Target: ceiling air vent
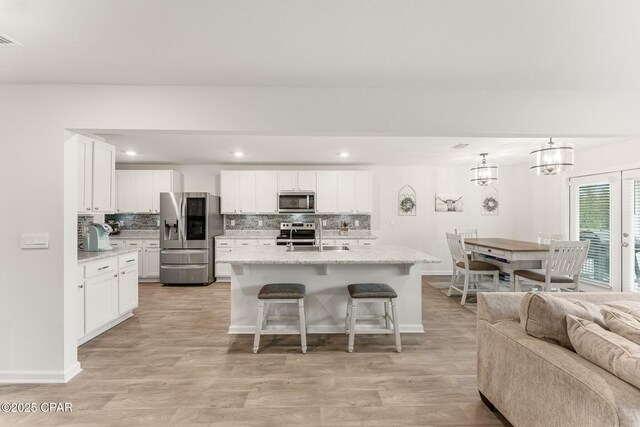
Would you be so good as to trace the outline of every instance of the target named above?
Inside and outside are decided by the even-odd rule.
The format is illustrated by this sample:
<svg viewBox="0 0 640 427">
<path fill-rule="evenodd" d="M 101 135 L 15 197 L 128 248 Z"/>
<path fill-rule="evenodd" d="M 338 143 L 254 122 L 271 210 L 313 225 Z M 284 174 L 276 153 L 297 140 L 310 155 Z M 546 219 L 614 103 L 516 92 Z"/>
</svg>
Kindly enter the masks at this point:
<svg viewBox="0 0 640 427">
<path fill-rule="evenodd" d="M 15 45 L 20 46 L 22 45 L 18 42 L 6 36 L 7 35 L 0 34 L 0 46 Z"/>
<path fill-rule="evenodd" d="M 458 144 L 453 146 L 452 148 L 455 149 L 461 149 L 466 147 L 470 145 L 466 143 L 460 143 Z"/>
</svg>

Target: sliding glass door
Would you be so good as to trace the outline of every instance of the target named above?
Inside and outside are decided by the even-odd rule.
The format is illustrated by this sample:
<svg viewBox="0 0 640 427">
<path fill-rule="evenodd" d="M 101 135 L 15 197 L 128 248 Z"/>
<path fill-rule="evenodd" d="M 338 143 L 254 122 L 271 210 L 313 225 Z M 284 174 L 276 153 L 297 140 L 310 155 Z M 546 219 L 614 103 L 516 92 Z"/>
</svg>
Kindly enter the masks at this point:
<svg viewBox="0 0 640 427">
<path fill-rule="evenodd" d="M 608 174 L 602 174 L 570 179 L 570 239 L 575 240 L 590 240 L 590 249 L 582 271 L 582 280 L 585 284 L 580 288 L 585 291 L 621 291 L 620 275 L 621 271 L 621 203 L 620 172 Z"/>
<path fill-rule="evenodd" d="M 625 291 L 640 291 L 640 170 L 630 170 L 622 172 L 622 289 Z"/>
</svg>

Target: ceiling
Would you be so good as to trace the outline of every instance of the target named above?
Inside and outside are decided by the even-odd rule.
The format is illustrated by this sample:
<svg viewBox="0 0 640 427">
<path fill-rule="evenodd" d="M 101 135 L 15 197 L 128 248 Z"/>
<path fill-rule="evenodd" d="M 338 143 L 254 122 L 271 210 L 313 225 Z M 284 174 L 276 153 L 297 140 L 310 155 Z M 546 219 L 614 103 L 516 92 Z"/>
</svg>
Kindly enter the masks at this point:
<svg viewBox="0 0 640 427">
<path fill-rule="evenodd" d="M 279 165 L 296 164 L 319 165 L 401 165 L 424 164 L 473 164 L 478 162 L 480 153 L 489 152 L 489 160 L 505 165 L 527 162 L 530 150 L 548 140 L 541 138 L 459 138 L 364 136 L 351 137 L 333 136 L 280 136 L 226 135 L 199 133 L 133 131 L 96 132 L 118 148 L 116 159 L 118 163 L 185 164 L 270 164 Z M 573 143 L 576 150 L 581 150 L 622 141 L 622 138 L 562 138 L 555 141 Z M 466 148 L 458 149 L 451 148 L 460 143 L 469 144 Z M 233 155 L 238 150 L 246 154 L 239 159 Z M 343 159 L 338 155 L 342 152 L 350 153 L 349 157 Z M 136 151 L 137 156 L 128 156 L 125 151 Z"/>
<path fill-rule="evenodd" d="M 24 46 L 0 46 L 0 83 L 43 83 L 242 86 L 485 88 L 490 89 L 640 89 L 640 2 L 636 0 L 508 0 L 201 0 L 0 0 L 0 32 Z"/>
</svg>

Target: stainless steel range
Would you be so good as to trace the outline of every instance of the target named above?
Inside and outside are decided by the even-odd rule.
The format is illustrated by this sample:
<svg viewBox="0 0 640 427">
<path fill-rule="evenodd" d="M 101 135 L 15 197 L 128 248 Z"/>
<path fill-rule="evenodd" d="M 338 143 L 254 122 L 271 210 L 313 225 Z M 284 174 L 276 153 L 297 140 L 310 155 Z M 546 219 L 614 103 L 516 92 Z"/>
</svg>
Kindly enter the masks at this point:
<svg viewBox="0 0 640 427">
<path fill-rule="evenodd" d="M 295 246 L 311 246 L 315 244 L 316 240 L 316 224 L 308 222 L 281 222 L 280 227 L 280 234 L 277 238 L 277 245 L 286 245 L 290 243 Z"/>
</svg>

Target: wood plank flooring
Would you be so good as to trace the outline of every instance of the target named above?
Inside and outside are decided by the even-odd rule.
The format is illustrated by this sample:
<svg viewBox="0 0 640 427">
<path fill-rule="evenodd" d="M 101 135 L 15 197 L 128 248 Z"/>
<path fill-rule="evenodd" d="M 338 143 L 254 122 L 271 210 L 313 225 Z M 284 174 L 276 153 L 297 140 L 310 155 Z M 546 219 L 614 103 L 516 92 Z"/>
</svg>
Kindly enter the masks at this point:
<svg viewBox="0 0 640 427">
<path fill-rule="evenodd" d="M 346 335 L 308 335 L 308 354 L 301 355 L 297 336 L 263 336 L 260 354 L 252 354 L 252 336 L 231 336 L 227 334 L 229 314 L 229 284 L 216 284 L 206 287 L 163 287 L 157 284 L 140 284 L 140 306 L 134 317 L 79 348 L 79 358 L 84 371 L 66 385 L 0 385 L 1 402 L 72 402 L 74 411 L 69 414 L 0 414 L 0 425 L 126 425 L 331 426 L 436 426 L 504 425 L 501 421 L 480 402 L 476 387 L 475 313 L 459 305 L 459 297 L 448 298 L 425 281 L 423 291 L 425 334 L 403 334 L 403 353 L 395 353 L 392 335 L 356 337 L 355 353 L 348 354 Z M 429 278 L 437 288 L 448 280 L 444 278 Z"/>
</svg>

